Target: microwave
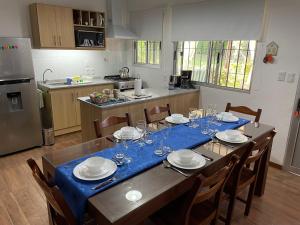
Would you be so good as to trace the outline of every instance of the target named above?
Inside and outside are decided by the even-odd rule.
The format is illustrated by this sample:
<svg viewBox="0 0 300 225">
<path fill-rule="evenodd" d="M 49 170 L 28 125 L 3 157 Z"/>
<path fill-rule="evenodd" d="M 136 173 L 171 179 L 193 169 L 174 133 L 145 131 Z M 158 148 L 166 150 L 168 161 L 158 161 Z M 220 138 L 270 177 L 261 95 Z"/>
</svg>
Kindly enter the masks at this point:
<svg viewBox="0 0 300 225">
<path fill-rule="evenodd" d="M 80 30 L 76 30 L 75 33 L 75 39 L 76 47 L 105 47 L 105 39 L 104 32 L 100 31 L 96 31 Z"/>
</svg>

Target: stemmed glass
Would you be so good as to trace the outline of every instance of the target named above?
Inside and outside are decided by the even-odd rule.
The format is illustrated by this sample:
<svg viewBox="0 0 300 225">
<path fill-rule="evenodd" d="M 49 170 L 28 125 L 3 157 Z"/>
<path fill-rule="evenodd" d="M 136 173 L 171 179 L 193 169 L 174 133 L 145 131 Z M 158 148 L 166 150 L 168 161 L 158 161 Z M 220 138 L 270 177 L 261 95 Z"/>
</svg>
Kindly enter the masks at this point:
<svg viewBox="0 0 300 225">
<path fill-rule="evenodd" d="M 146 122 L 142 120 L 138 121 L 137 120 L 136 127 L 137 130 L 140 135 L 140 137 L 139 146 L 142 147 L 145 145 L 145 141 L 146 129 Z"/>
<path fill-rule="evenodd" d="M 189 116 L 190 122 L 189 127 L 194 128 L 196 128 L 200 126 L 195 122 L 198 117 L 198 114 L 197 109 L 192 108 L 190 109 L 189 110 Z"/>
<path fill-rule="evenodd" d="M 215 137 L 215 135 L 220 131 L 216 129 L 210 129 L 209 131 L 209 135 L 212 141 L 212 143 L 216 143 L 217 141 Z"/>
<path fill-rule="evenodd" d="M 127 151 L 129 146 L 128 145 L 128 139 L 127 141 L 128 136 L 126 135 L 121 134 L 121 139 L 122 145 L 124 150 Z M 127 163 L 131 163 L 132 160 L 133 159 L 125 154 L 124 155 L 124 160 L 123 158 L 124 163 L 129 164 Z"/>
<path fill-rule="evenodd" d="M 161 131 L 161 137 L 160 135 L 156 135 L 155 140 L 155 147 L 154 154 L 160 156 L 164 156 L 166 154 L 171 152 L 172 151 L 170 147 L 166 145 L 168 139 L 170 134 L 170 129 L 168 129 L 170 125 L 166 125 L 168 126 L 162 130 Z"/>
<path fill-rule="evenodd" d="M 117 149 L 116 153 L 113 158 L 117 165 L 120 166 L 124 164 L 125 163 L 124 161 L 125 155 L 123 151 L 123 149 L 121 145 L 121 140 L 119 139 L 115 139 L 115 148 Z"/>
</svg>

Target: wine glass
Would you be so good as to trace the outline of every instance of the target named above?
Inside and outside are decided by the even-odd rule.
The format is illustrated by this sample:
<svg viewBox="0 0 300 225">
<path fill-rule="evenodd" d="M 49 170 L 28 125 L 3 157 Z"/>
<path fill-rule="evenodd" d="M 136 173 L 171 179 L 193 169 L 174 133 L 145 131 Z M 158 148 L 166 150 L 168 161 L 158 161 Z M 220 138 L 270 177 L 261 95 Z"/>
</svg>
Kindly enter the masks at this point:
<svg viewBox="0 0 300 225">
<path fill-rule="evenodd" d="M 162 138 L 158 135 L 155 136 L 154 145 L 155 143 L 154 148 L 154 154 L 158 156 L 162 156 L 166 153 L 164 153 L 163 145 L 164 139 Z"/>
<path fill-rule="evenodd" d="M 146 122 L 142 120 L 138 121 L 137 121 L 136 125 L 136 129 L 140 135 L 140 139 L 139 143 L 140 147 L 143 147 L 145 144 L 144 140 L 146 132 Z"/>
<path fill-rule="evenodd" d="M 170 135 L 171 130 L 169 128 L 172 126 L 170 125 L 166 125 L 166 128 L 162 130 L 163 141 L 163 145 L 162 147 L 164 151 L 164 153 L 170 153 L 172 151 L 170 147 L 170 146 L 167 145 L 167 141 Z"/>
<path fill-rule="evenodd" d="M 189 127 L 194 128 L 200 127 L 199 126 L 196 122 L 197 117 L 198 119 L 198 114 L 197 109 L 193 108 L 190 108 L 189 111 L 189 118 L 191 122 L 190 121 Z"/>
<path fill-rule="evenodd" d="M 115 142 L 116 153 L 113 158 L 117 165 L 120 166 L 124 164 L 125 163 L 124 161 L 125 155 L 123 151 L 123 149 L 120 142 L 122 141 L 119 139 L 117 139 L 113 142 Z"/>
<path fill-rule="evenodd" d="M 121 140 L 123 147 L 124 150 L 127 151 L 129 146 L 128 145 L 128 139 L 127 141 L 128 136 L 123 134 L 121 134 Z M 124 155 L 124 161 L 126 164 L 131 163 L 132 160 L 133 159 L 125 154 Z"/>
</svg>

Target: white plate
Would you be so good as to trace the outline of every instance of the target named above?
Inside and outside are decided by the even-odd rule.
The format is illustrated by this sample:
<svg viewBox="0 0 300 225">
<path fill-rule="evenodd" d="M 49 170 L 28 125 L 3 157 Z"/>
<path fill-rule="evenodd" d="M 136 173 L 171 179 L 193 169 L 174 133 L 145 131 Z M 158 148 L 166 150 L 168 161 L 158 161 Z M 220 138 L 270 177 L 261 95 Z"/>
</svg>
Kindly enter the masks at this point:
<svg viewBox="0 0 300 225">
<path fill-rule="evenodd" d="M 218 114 L 217 117 L 218 119 L 224 122 L 228 122 L 228 123 L 232 122 L 236 122 L 239 121 L 239 118 L 233 115 L 227 116 L 221 115 L 223 114 Z"/>
<path fill-rule="evenodd" d="M 177 124 L 184 124 L 189 122 L 189 118 L 184 117 L 180 120 L 182 121 L 177 121 L 175 122 L 171 116 L 169 116 L 165 118 L 166 121 L 170 123 Z"/>
<path fill-rule="evenodd" d="M 84 162 L 81 163 L 76 166 L 73 171 L 73 174 L 76 178 L 87 181 L 93 181 L 103 179 L 108 177 L 115 173 L 117 169 L 117 167 L 116 163 L 111 160 L 107 159 L 105 159 L 105 164 L 107 172 L 98 176 L 89 177 L 85 176 L 81 173 L 80 174 L 81 166 L 82 166 Z"/>
<path fill-rule="evenodd" d="M 131 138 L 125 138 L 128 140 L 136 140 L 141 138 L 142 136 L 142 134 L 140 133 L 135 129 L 133 134 Z M 113 133 L 113 136 L 118 139 L 123 139 L 121 135 L 121 130 L 117 130 L 117 131 Z"/>
<path fill-rule="evenodd" d="M 197 153 L 193 152 L 194 156 L 193 163 L 190 165 L 183 165 L 179 163 L 178 162 L 179 157 L 180 159 L 180 154 L 184 154 L 185 151 L 190 151 L 192 150 L 188 150 L 185 149 L 181 150 L 175 151 L 169 154 L 167 158 L 168 162 L 172 165 L 179 168 L 184 169 L 198 169 L 202 167 L 206 164 L 206 161 L 204 157 Z"/>
<path fill-rule="evenodd" d="M 248 140 L 248 138 L 242 134 L 240 135 L 240 139 L 238 140 L 233 140 L 227 137 L 229 136 L 225 133 L 227 132 L 225 131 L 221 132 L 218 132 L 216 135 L 216 136 L 219 140 L 224 141 L 230 143 L 238 144 L 247 142 Z"/>
</svg>

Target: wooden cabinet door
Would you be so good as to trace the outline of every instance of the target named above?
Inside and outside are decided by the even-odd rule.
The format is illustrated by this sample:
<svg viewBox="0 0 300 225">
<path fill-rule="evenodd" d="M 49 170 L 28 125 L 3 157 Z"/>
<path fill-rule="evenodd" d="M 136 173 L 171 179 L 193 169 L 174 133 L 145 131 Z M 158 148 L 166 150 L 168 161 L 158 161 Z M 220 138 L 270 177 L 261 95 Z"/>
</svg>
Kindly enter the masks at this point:
<svg viewBox="0 0 300 225">
<path fill-rule="evenodd" d="M 58 47 L 65 48 L 74 48 L 75 46 L 74 32 L 73 21 L 73 15 L 72 10 L 71 8 L 61 7 L 55 7 L 56 24 L 57 28 L 57 41 Z"/>
<path fill-rule="evenodd" d="M 40 4 L 36 4 L 35 7 L 37 20 L 38 26 L 38 30 L 34 31 L 40 33 L 38 34 L 33 34 L 35 37 L 35 35 L 39 35 L 40 48 L 41 47 L 45 47 L 50 48 L 57 47 L 58 41 L 57 36 L 56 15 L 55 10 L 56 12 L 56 8 L 57 7 L 48 5 Z"/>
<path fill-rule="evenodd" d="M 76 94 L 75 94 L 73 89 L 63 89 L 61 90 L 57 90 L 50 93 L 51 97 L 52 111 L 53 123 L 55 132 L 57 130 L 73 127 L 77 125 L 76 110 Z"/>
</svg>

